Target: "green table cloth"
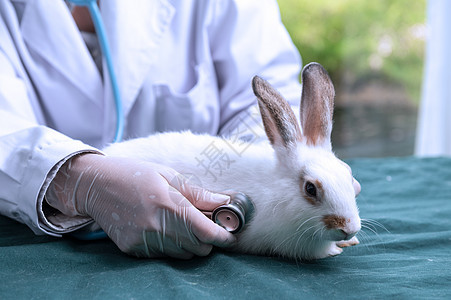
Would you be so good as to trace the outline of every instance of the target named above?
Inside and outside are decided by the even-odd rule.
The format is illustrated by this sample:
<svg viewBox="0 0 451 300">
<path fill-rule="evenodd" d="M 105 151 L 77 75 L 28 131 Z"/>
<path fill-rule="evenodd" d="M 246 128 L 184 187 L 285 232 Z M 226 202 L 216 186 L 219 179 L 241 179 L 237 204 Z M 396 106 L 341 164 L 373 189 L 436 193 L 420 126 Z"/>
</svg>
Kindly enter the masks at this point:
<svg viewBox="0 0 451 300">
<path fill-rule="evenodd" d="M 347 249 L 339 256 L 312 262 L 295 262 L 278 258 L 229 253 L 217 250 L 207 257 L 184 261 L 169 259 L 136 259 L 122 254 L 110 240 L 84 242 L 68 238 L 61 239 L 44 236 L 35 236 L 26 226 L 0 216 L 0 299 L 174 299 L 230 298 L 247 299 L 314 299 L 343 298 L 375 299 L 379 298 L 440 299 L 451 299 L 451 158 L 422 159 L 409 157 L 407 158 L 357 159 L 348 161 L 363 188 L 358 200 L 362 219 L 369 219 L 366 226 L 358 236 L 362 244 Z"/>
</svg>

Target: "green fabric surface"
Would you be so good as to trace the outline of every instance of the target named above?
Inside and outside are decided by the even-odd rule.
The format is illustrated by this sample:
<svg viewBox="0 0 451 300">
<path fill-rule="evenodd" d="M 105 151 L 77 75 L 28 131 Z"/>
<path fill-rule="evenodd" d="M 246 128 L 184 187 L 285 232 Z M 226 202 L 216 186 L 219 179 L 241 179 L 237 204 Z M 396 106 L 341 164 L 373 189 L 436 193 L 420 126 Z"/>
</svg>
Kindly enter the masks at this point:
<svg viewBox="0 0 451 300">
<path fill-rule="evenodd" d="M 67 238 L 61 239 L 34 235 L 26 226 L 0 216 L 0 299 L 63 299 L 67 298 L 88 299 L 180 299 L 224 298 L 253 299 L 304 299 L 351 298 L 376 299 L 380 298 L 411 299 L 451 299 L 451 159 L 445 158 L 422 159 L 410 158 L 360 159 L 349 161 L 355 176 L 362 184 L 362 192 L 358 199 L 362 219 L 370 219 L 382 225 L 373 225 L 365 221 L 366 227 L 358 236 L 362 244 L 347 249 L 339 256 L 312 262 L 295 262 L 272 257 L 255 256 L 215 251 L 210 256 L 189 261 L 137 259 L 124 255 L 108 240 L 83 242 Z"/>
</svg>

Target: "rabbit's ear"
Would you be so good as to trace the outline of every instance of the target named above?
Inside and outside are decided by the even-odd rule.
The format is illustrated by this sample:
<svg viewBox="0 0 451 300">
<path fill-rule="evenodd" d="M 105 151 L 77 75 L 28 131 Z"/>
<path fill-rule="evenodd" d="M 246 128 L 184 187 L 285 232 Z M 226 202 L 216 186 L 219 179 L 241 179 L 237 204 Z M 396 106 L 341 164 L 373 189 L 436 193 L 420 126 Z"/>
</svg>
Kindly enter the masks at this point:
<svg viewBox="0 0 451 300">
<path fill-rule="evenodd" d="M 296 141 L 301 141 L 301 134 L 298 122 L 289 104 L 267 81 L 257 76 L 253 78 L 252 84 L 253 90 L 259 101 L 258 102 L 265 130 L 270 143 L 274 146 L 282 146 L 285 148 L 290 148 L 295 145 Z"/>
<path fill-rule="evenodd" d="M 304 67 L 302 74 L 302 93 L 300 110 L 301 124 L 303 131 L 303 136 L 306 140 L 307 145 L 322 146 L 331 149 L 331 140 L 332 122 L 334 102 L 335 92 L 332 82 L 326 70 L 319 63 L 311 63 Z"/>
</svg>

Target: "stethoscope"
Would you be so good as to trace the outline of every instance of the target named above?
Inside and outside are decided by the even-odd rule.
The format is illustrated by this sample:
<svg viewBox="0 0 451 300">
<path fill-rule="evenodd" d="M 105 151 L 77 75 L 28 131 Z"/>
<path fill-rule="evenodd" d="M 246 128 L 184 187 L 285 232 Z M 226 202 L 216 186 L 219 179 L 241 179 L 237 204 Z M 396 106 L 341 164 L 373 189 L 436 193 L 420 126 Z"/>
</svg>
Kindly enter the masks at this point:
<svg viewBox="0 0 451 300">
<path fill-rule="evenodd" d="M 117 117 L 115 134 L 113 142 L 119 142 L 123 139 L 124 125 L 124 117 L 122 105 L 122 101 L 120 95 L 116 76 L 113 65 L 109 46 L 107 38 L 97 2 L 97 0 L 67 0 L 75 5 L 86 6 L 90 13 L 100 45 L 103 56 L 105 58 L 111 83 L 116 111 L 116 117 Z M 216 223 L 224 228 L 228 231 L 234 234 L 238 233 L 243 229 L 245 224 L 251 219 L 254 209 L 254 205 L 249 197 L 242 193 L 229 193 L 230 199 L 230 203 L 216 208 L 212 211 L 202 211 L 206 216 L 210 218 Z M 87 230 L 78 230 L 70 234 L 78 239 L 87 240 L 95 240 L 107 237 L 106 233 L 102 230 L 91 231 Z"/>
<path fill-rule="evenodd" d="M 235 192 L 227 193 L 230 197 L 230 203 L 217 207 L 211 212 L 203 211 L 204 214 L 216 223 L 224 228 L 228 231 L 234 234 L 241 232 L 245 225 L 250 221 L 253 216 L 254 212 L 254 207 L 253 203 L 249 197 L 243 193 Z"/>
<path fill-rule="evenodd" d="M 75 5 L 82 6 L 86 6 L 90 12 L 91 18 L 94 24 L 95 29 L 99 42 L 102 54 L 106 61 L 109 76 L 112 88 L 114 98 L 114 102 L 116 110 L 116 127 L 113 142 L 119 142 L 123 139 L 124 125 L 124 118 L 122 102 L 117 81 L 116 73 L 115 73 L 112 61 L 111 54 L 106 34 L 104 25 L 101 17 L 99 8 L 97 4 L 97 0 L 67 0 Z"/>
</svg>

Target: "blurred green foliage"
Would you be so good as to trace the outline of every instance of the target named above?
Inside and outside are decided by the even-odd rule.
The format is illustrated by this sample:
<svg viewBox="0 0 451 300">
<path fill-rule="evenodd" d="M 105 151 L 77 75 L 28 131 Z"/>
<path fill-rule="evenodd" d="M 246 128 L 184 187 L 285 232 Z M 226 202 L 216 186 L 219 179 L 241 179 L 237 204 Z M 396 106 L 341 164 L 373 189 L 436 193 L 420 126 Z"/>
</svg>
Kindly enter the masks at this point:
<svg viewBox="0 0 451 300">
<path fill-rule="evenodd" d="M 405 88 L 413 103 L 418 103 L 421 87 L 426 29 L 425 25 L 426 11 L 426 0 L 303 0 L 278 0 L 283 21 L 302 56 L 304 65 L 312 61 L 320 62 L 329 72 L 334 82 L 340 84 L 353 84 L 365 78 L 381 78 L 388 82 L 401 85 Z"/>
</svg>

